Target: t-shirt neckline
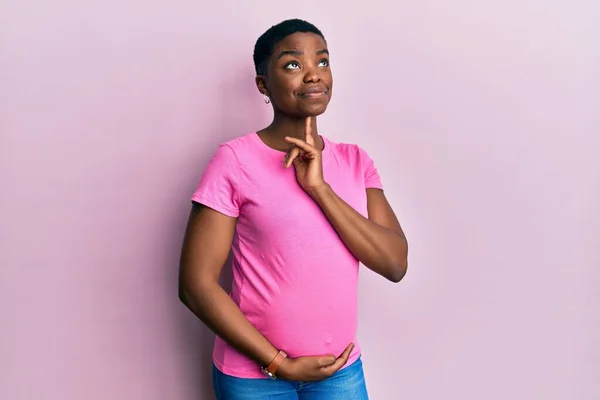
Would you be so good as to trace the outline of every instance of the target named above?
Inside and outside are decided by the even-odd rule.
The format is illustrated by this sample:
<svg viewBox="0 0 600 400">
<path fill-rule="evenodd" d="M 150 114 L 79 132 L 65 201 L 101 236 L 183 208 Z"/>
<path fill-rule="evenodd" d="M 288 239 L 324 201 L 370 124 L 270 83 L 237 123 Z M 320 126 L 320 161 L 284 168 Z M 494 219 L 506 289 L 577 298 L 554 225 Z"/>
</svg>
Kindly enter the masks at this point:
<svg viewBox="0 0 600 400">
<path fill-rule="evenodd" d="M 253 132 L 252 135 L 254 139 L 260 147 L 273 154 L 283 157 L 286 152 L 279 150 L 273 148 L 267 145 L 260 137 L 257 132 Z M 323 135 L 319 135 L 323 141 L 323 145 L 324 147 L 322 153 L 324 158 L 328 156 L 331 151 L 332 146 L 330 141 Z"/>
</svg>

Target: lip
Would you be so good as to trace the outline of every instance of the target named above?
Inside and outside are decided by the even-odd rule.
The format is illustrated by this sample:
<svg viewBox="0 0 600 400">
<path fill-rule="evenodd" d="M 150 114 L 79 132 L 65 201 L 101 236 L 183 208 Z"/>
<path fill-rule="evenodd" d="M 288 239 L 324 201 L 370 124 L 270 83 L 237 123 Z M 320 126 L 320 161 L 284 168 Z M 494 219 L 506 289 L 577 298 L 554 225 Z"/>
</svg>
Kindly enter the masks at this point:
<svg viewBox="0 0 600 400">
<path fill-rule="evenodd" d="M 328 92 L 328 90 L 324 87 L 312 87 L 307 89 L 300 93 L 299 92 L 299 97 L 310 98 L 315 98 L 325 96 Z"/>
</svg>

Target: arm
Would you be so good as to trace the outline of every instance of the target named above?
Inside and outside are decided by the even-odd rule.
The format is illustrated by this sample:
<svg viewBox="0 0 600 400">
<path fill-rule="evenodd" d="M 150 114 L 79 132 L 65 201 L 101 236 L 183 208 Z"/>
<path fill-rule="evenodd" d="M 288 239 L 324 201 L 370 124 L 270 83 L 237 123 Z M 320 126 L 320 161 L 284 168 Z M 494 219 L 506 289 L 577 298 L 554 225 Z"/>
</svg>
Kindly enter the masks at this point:
<svg viewBox="0 0 600 400">
<path fill-rule="evenodd" d="M 241 352 L 261 365 L 267 365 L 274 359 L 278 352 L 258 330 L 248 321 L 234 302 L 219 284 L 219 276 L 230 250 L 237 219 L 223 215 L 214 210 L 194 203 L 189 219 L 184 239 L 180 264 L 179 287 L 179 296 L 182 302 L 214 332 Z"/>
<path fill-rule="evenodd" d="M 364 217 L 338 196 L 328 184 L 324 184 L 307 191 L 319 205 L 346 246 L 365 266 L 393 282 L 399 282 L 405 275 L 407 268 L 407 254 L 408 250 L 407 241 L 399 223 L 382 190 L 371 188 L 367 189 L 368 219 Z"/>
<path fill-rule="evenodd" d="M 407 242 L 399 223 L 382 190 L 371 188 L 367 189 L 367 197 L 368 219 L 364 217 L 339 197 L 324 180 L 322 166 L 322 152 L 315 147 L 315 141 L 311 131 L 311 117 L 307 117 L 306 121 L 304 141 L 296 138 L 286 137 L 287 141 L 295 145 L 289 150 L 284 158 L 285 167 L 289 168 L 293 163 L 297 179 L 302 188 L 317 202 L 348 249 L 368 268 L 394 282 L 399 282 L 405 275 L 407 268 Z"/>
</svg>

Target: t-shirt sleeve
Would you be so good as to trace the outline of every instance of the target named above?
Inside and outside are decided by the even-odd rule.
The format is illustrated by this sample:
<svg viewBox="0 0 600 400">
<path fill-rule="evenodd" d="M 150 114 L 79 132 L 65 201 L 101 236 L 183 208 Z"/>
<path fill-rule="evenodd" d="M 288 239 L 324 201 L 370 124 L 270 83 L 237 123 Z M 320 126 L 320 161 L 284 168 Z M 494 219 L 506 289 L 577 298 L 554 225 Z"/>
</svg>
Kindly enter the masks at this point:
<svg viewBox="0 0 600 400">
<path fill-rule="evenodd" d="M 221 144 L 209 162 L 201 178 L 197 188 L 193 194 L 191 200 L 204 205 L 221 213 L 231 217 L 239 217 L 240 204 L 240 195 L 239 191 L 240 181 L 240 168 L 239 163 L 234 152 L 228 144 Z"/>
<path fill-rule="evenodd" d="M 383 189 L 383 188 L 379 174 L 372 159 L 369 156 L 366 151 L 359 147 L 363 172 L 364 174 L 365 188 L 370 188 Z"/>
</svg>

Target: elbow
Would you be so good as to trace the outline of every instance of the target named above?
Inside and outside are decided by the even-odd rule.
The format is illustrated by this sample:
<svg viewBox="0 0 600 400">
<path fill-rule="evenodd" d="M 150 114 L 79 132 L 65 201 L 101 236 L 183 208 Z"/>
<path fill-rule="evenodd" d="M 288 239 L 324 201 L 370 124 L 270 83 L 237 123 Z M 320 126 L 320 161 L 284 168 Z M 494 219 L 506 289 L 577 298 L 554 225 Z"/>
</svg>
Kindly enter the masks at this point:
<svg viewBox="0 0 600 400">
<path fill-rule="evenodd" d="M 184 277 L 179 277 L 178 288 L 178 296 L 180 301 L 189 308 L 193 305 L 195 309 L 199 301 L 201 304 L 207 294 L 212 292 L 213 288 L 220 286 L 217 280 L 215 283 L 213 280 L 202 276 L 190 277 Z"/>
<path fill-rule="evenodd" d="M 396 283 L 400 282 L 405 276 L 407 272 L 408 264 L 408 245 L 405 238 L 404 238 L 402 247 L 400 245 L 396 253 L 392 258 L 389 268 L 389 276 L 387 277 L 391 282 Z"/>
<path fill-rule="evenodd" d="M 186 292 L 184 283 L 183 283 L 180 278 L 178 288 L 178 295 L 179 299 L 183 304 L 187 306 L 188 303 L 187 300 Z"/>
<path fill-rule="evenodd" d="M 179 299 L 183 304 L 189 308 L 190 299 L 194 297 L 194 291 L 190 284 L 189 280 L 184 277 L 180 276 L 178 283 L 178 295 Z"/>
<path fill-rule="evenodd" d="M 390 281 L 394 283 L 399 283 L 405 276 L 407 272 L 408 262 L 406 256 L 400 260 L 396 261 L 391 264 L 389 268 L 389 272 L 386 277 Z"/>
</svg>

